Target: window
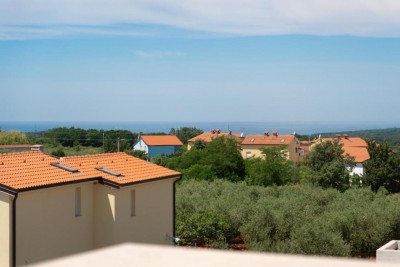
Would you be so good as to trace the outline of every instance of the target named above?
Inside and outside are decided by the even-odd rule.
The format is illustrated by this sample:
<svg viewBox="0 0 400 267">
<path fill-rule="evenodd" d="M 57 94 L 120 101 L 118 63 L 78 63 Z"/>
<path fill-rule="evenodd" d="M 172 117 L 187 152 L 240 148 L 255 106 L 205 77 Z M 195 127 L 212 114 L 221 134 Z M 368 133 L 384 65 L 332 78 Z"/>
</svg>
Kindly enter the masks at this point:
<svg viewBox="0 0 400 267">
<path fill-rule="evenodd" d="M 81 188 L 79 187 L 75 189 L 75 217 L 81 216 Z"/>
<path fill-rule="evenodd" d="M 246 157 L 247 159 L 252 157 L 252 156 L 251 152 L 246 152 Z"/>
<path fill-rule="evenodd" d="M 131 190 L 130 203 L 130 213 L 131 217 L 134 217 L 136 214 L 136 199 L 135 199 L 136 197 L 135 190 Z"/>
</svg>

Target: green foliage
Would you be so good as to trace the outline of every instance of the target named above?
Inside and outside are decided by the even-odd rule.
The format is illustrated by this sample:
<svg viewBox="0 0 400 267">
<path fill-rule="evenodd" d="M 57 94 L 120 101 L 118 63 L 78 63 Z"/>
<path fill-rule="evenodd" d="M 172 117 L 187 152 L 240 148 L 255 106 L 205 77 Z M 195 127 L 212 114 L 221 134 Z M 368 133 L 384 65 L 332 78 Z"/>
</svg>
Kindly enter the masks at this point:
<svg viewBox="0 0 400 267">
<path fill-rule="evenodd" d="M 148 160 L 148 156 L 146 152 L 144 151 L 139 150 L 135 150 L 129 149 L 131 150 L 126 150 L 125 153 L 129 153 L 128 154 L 133 156 L 144 160 Z"/>
<path fill-rule="evenodd" d="M 7 145 L 24 144 L 28 144 L 28 140 L 27 136 L 23 133 L 16 131 L 0 131 L 0 145 Z"/>
<path fill-rule="evenodd" d="M 240 146 L 234 139 L 222 137 L 217 137 L 203 149 L 192 149 L 186 152 L 182 153 L 182 155 L 169 158 L 157 158 L 154 162 L 172 169 L 180 171 L 184 173 L 184 179 L 188 174 L 188 179 L 203 179 L 210 180 L 217 178 L 226 179 L 232 181 L 240 181 L 244 179 L 245 171 L 244 161 L 240 153 Z M 198 176 L 196 177 L 196 170 L 199 171 Z"/>
<path fill-rule="evenodd" d="M 172 127 L 169 133 L 169 134 L 174 135 L 175 135 L 183 142 L 181 143 L 187 144 L 188 140 L 194 137 L 203 133 L 203 131 L 194 127 L 182 127 L 177 129 L 173 128 Z"/>
<path fill-rule="evenodd" d="M 333 189 L 322 189 L 318 187 L 281 186 L 277 187 L 249 186 L 242 182 L 234 183 L 218 179 L 213 182 L 189 180 L 183 180 L 177 187 L 176 203 L 177 215 L 177 236 L 187 243 L 194 244 L 201 244 L 217 241 L 209 236 L 218 236 L 219 246 L 226 247 L 232 237 L 242 237 L 251 250 L 287 253 L 340 256 L 360 256 L 365 257 L 374 255 L 376 248 L 390 240 L 400 238 L 400 210 L 398 206 L 400 195 L 386 195 L 382 193 L 375 193 L 367 188 L 350 189 L 343 193 Z M 226 229 L 222 222 L 229 222 L 230 234 L 216 234 L 216 229 Z M 212 222 L 206 219 L 213 216 L 204 214 L 221 215 Z"/>
<path fill-rule="evenodd" d="M 204 140 L 200 139 L 197 139 L 193 144 L 193 148 L 196 149 L 202 149 L 206 147 L 207 145 L 207 144 Z"/>
<path fill-rule="evenodd" d="M 306 163 L 310 170 L 310 178 L 313 184 L 318 185 L 324 188 L 335 188 L 341 191 L 348 189 L 350 185 L 350 174 L 347 168 L 355 166 L 351 158 L 343 156 L 343 149 L 341 144 L 336 140 L 332 142 L 327 141 L 317 144 L 309 154 L 307 158 Z"/>
<path fill-rule="evenodd" d="M 368 185 L 370 185 L 373 191 L 377 192 L 380 187 L 384 187 L 388 192 L 392 193 L 396 192 L 400 192 L 400 158 L 396 156 L 392 149 L 390 148 L 388 144 L 378 144 L 375 142 L 370 140 L 366 143 L 368 143 L 368 150 L 370 155 L 370 159 L 364 164 L 365 170 L 365 179 Z"/>
<path fill-rule="evenodd" d="M 51 155 L 58 157 L 64 157 L 66 155 L 64 151 L 63 147 L 59 147 L 57 148 L 51 152 Z"/>
<path fill-rule="evenodd" d="M 213 181 L 217 176 L 213 170 L 212 166 L 208 165 L 195 164 L 183 171 L 183 176 L 184 174 L 185 179 L 191 179 L 200 180 Z"/>
<path fill-rule="evenodd" d="M 78 145 L 82 146 L 101 147 L 103 146 L 103 139 L 104 141 L 104 152 L 116 152 L 118 149 L 118 138 L 120 138 L 120 151 L 124 151 L 132 147 L 134 142 L 137 138 L 138 135 L 126 130 L 106 130 L 108 131 L 93 129 L 86 130 L 79 128 L 71 127 L 69 128 L 64 127 L 60 128 L 54 128 L 47 131 L 43 133 L 44 139 L 47 143 L 52 143 L 60 144 L 65 147 L 73 147 Z"/>
<path fill-rule="evenodd" d="M 251 185 L 259 185 L 263 186 L 280 185 L 297 182 L 298 180 L 298 175 L 296 165 L 291 161 L 287 160 L 285 156 L 281 152 L 283 147 L 274 147 L 268 148 L 266 147 L 261 149 L 264 156 L 264 158 L 251 158 L 245 160 L 246 172 L 247 176 L 246 178 L 246 182 Z"/>
<path fill-rule="evenodd" d="M 227 217 L 212 210 L 206 210 L 193 213 L 183 212 L 179 213 L 177 217 L 177 223 L 176 227 L 182 241 L 181 245 L 196 246 L 223 247 L 226 247 L 227 240 L 233 237 L 234 231 Z"/>
</svg>

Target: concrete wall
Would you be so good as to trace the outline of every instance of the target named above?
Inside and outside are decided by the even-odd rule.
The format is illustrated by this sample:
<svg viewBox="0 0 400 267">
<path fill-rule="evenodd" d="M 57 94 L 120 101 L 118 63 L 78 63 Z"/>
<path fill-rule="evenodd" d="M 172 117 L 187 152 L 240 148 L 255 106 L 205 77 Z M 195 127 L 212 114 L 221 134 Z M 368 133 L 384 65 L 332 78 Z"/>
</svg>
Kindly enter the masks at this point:
<svg viewBox="0 0 400 267">
<path fill-rule="evenodd" d="M 362 176 L 364 175 L 364 168 L 362 163 L 356 163 L 356 166 L 352 168 L 351 173 L 352 175 L 355 174 Z"/>
<path fill-rule="evenodd" d="M 20 193 L 17 200 L 16 217 L 17 236 L 16 237 L 17 261 L 17 266 L 23 265 L 85 251 L 93 248 L 93 185 L 86 183 L 33 191 Z M 75 188 L 81 187 L 81 206 L 82 216 L 75 217 Z"/>
<path fill-rule="evenodd" d="M 113 188 L 99 184 L 95 184 L 94 197 L 94 247 L 97 248 L 108 246 L 114 243 L 115 213 L 115 195 L 119 189 Z"/>
<path fill-rule="evenodd" d="M 11 248 L 12 242 L 11 244 L 12 224 L 12 217 L 11 213 L 12 203 L 13 198 L 5 193 L 0 192 L 0 266 L 10 266 L 11 262 Z"/>
<path fill-rule="evenodd" d="M 134 145 L 133 150 L 138 150 L 146 152 L 148 155 L 149 150 L 148 152 L 148 147 L 146 143 L 141 139 Z"/>
<path fill-rule="evenodd" d="M 385 263 L 400 264 L 400 249 L 399 251 L 400 245 L 400 241 L 396 240 L 392 240 L 380 248 L 376 250 L 376 261 L 379 263 Z"/>
<path fill-rule="evenodd" d="M 167 234 L 170 238 L 173 234 L 173 216 L 174 212 L 173 199 L 173 183 L 175 179 L 169 179 L 155 182 L 136 185 L 119 190 L 116 196 L 116 219 L 115 244 L 125 242 L 136 242 L 156 244 L 172 244 L 171 241 L 166 239 Z M 131 216 L 131 190 L 135 190 L 136 204 L 135 211 L 135 216 Z"/>
<path fill-rule="evenodd" d="M 179 177 L 140 184 L 117 189 L 95 183 L 78 184 L 20 193 L 17 202 L 16 216 L 17 238 L 17 266 L 29 264 L 112 245 L 125 242 L 136 242 L 156 244 L 173 244 L 166 236 L 173 237 L 173 217 L 174 213 L 173 198 L 173 182 Z M 1 266 L 9 266 L 10 254 L 10 203 L 13 199 L 0 192 L 0 209 L 1 221 L 9 221 L 0 225 Z M 75 216 L 75 191 L 79 186 L 81 191 L 81 216 Z M 131 216 L 132 190 L 135 190 L 135 215 Z"/>
</svg>

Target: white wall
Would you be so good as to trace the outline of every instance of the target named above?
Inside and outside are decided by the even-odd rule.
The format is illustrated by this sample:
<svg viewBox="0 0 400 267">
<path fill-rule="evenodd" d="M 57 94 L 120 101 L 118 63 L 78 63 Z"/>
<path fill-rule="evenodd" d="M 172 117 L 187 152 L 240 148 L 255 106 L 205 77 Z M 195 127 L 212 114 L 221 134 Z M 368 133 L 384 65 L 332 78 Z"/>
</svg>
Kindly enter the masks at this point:
<svg viewBox="0 0 400 267">
<path fill-rule="evenodd" d="M 0 266 L 10 266 L 11 262 L 11 244 L 12 222 L 11 210 L 12 202 L 12 197 L 0 191 Z"/>
<path fill-rule="evenodd" d="M 148 155 L 148 147 L 142 139 L 141 139 L 134 145 L 133 149 L 136 150 L 138 150 L 146 152 Z"/>
</svg>

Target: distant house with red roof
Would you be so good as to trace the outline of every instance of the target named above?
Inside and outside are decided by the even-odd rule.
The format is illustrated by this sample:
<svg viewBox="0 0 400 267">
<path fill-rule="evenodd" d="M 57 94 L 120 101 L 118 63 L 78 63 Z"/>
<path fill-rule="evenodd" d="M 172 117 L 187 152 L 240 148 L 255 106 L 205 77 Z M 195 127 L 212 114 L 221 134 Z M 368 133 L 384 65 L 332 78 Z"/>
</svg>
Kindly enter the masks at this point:
<svg viewBox="0 0 400 267">
<path fill-rule="evenodd" d="M 143 151 L 149 156 L 149 160 L 151 160 L 155 157 L 159 155 L 172 155 L 182 147 L 183 143 L 174 135 L 142 135 L 138 137 L 138 141 L 134 144 L 133 149 Z"/>
<path fill-rule="evenodd" d="M 280 135 L 275 130 L 271 135 L 267 130 L 263 134 L 253 135 L 247 135 L 241 144 L 242 154 L 243 158 L 262 157 L 262 153 L 260 149 L 264 147 L 274 147 L 281 146 L 283 147 L 282 152 L 285 154 L 286 158 L 292 160 L 296 162 L 300 160 L 301 156 L 300 149 L 300 144 L 295 135 Z"/>
<path fill-rule="evenodd" d="M 45 154 L 40 151 L 8 153 L 0 153 L 0 266 L 16 266 L 29 265 L 42 261 L 125 242 L 133 242 L 163 244 L 171 244 L 175 229 L 174 220 L 174 192 L 175 182 L 181 177 L 180 173 L 142 160 L 123 153 L 114 153 L 57 158 Z"/>
<path fill-rule="evenodd" d="M 343 147 L 344 152 L 342 154 L 347 155 L 353 158 L 356 165 L 351 171 L 351 174 L 364 175 L 364 169 L 363 164 L 370 159 L 370 156 L 367 148 L 368 146 L 365 140 L 359 137 L 350 137 L 346 134 L 339 134 L 335 137 L 327 138 L 319 138 L 313 141 L 315 145 L 321 142 L 338 140 Z M 312 150 L 313 145 L 311 145 Z"/>
<path fill-rule="evenodd" d="M 233 133 L 230 131 L 226 132 L 222 132 L 222 131 L 218 129 L 214 129 L 209 132 L 205 132 L 188 140 L 188 151 L 192 148 L 194 144 L 197 140 L 201 140 L 205 142 L 205 143 L 209 143 L 214 139 L 218 137 L 222 137 L 223 136 L 227 138 L 233 138 L 239 142 L 241 143 L 243 140 L 243 134 L 237 133 Z"/>
</svg>

